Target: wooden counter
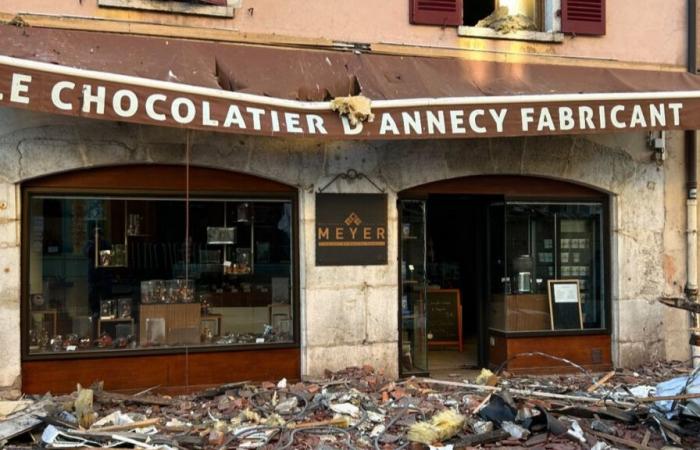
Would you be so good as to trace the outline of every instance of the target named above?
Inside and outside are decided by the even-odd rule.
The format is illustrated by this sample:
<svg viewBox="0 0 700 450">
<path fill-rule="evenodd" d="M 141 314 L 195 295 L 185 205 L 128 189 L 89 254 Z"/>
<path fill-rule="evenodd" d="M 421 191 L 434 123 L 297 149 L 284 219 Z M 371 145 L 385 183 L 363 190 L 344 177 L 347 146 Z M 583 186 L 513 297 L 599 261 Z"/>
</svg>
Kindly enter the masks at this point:
<svg viewBox="0 0 700 450">
<path fill-rule="evenodd" d="M 550 315 L 547 296 L 546 294 L 514 294 L 506 295 L 502 294 L 492 295 L 492 300 L 490 304 L 491 324 L 490 328 L 505 331 L 545 331 L 551 329 Z"/>
</svg>

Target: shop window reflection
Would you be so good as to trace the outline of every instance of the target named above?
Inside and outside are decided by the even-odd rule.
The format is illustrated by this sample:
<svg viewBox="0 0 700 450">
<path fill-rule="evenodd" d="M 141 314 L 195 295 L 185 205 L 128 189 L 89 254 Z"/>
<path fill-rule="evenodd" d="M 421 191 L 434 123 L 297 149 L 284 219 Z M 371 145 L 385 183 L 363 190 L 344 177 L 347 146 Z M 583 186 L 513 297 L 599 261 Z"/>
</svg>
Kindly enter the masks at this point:
<svg viewBox="0 0 700 450">
<path fill-rule="evenodd" d="M 601 203 L 538 203 L 508 202 L 499 207 L 504 208 L 505 240 L 504 246 L 492 241 L 493 288 L 490 304 L 490 327 L 495 330 L 509 332 L 556 331 L 557 317 L 553 317 L 560 309 L 549 291 L 552 282 L 559 280 L 576 280 L 581 309 L 574 307 L 572 314 L 580 314 L 581 329 L 605 329 L 605 298 L 603 236 L 603 208 Z M 503 261 L 501 270 L 495 261 Z"/>
<path fill-rule="evenodd" d="M 43 354 L 192 346 L 216 346 L 294 342 L 294 323 L 292 285 L 292 206 L 289 200 L 193 199 L 189 202 L 189 227 L 185 224 L 187 202 L 178 198 L 47 196 L 37 194 L 30 197 L 29 206 L 27 299 L 28 305 L 28 345 L 30 354 Z"/>
</svg>

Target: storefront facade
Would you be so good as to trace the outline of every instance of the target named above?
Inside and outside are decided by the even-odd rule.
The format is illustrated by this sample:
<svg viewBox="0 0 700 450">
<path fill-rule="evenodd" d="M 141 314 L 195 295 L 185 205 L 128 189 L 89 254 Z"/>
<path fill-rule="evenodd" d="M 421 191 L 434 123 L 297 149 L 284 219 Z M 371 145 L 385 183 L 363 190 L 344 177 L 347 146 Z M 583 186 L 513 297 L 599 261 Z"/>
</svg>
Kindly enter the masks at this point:
<svg viewBox="0 0 700 450">
<path fill-rule="evenodd" d="M 134 389 L 155 386 L 199 386 L 238 380 L 312 377 L 347 366 L 369 364 L 393 376 L 432 373 L 431 352 L 454 347 L 455 335 L 466 366 L 498 366 L 520 352 L 541 352 L 598 370 L 662 359 L 688 360 L 689 315 L 658 303 L 658 297 L 681 295 L 687 282 L 685 128 L 697 122 L 695 106 L 679 112 L 679 99 L 666 92 L 636 101 L 622 95 L 591 100 L 532 98 L 532 112 L 521 101 L 490 103 L 457 117 L 446 105 L 408 105 L 402 110 L 379 101 L 375 120 L 356 123 L 327 110 L 296 116 L 293 107 L 256 116 L 233 115 L 219 104 L 196 102 L 207 92 L 183 91 L 177 106 L 129 114 L 131 102 L 161 102 L 155 86 L 129 84 L 131 79 L 100 79 L 111 94 L 122 88 L 118 103 L 109 97 L 106 117 L 99 117 L 99 91 L 90 74 L 77 73 L 67 80 L 27 64 L 42 95 L 23 104 L 25 80 L 4 80 L 6 103 L 0 107 L 0 177 L 1 182 L 0 309 L 0 386 L 31 392 L 63 392 L 101 378 L 110 389 Z M 382 194 L 383 214 L 369 241 L 386 248 L 377 261 L 324 263 L 318 259 L 319 240 L 332 237 L 321 232 L 317 202 L 320 194 Z M 566 370 L 568 364 L 539 356 L 511 361 L 508 369 L 547 372 Z M 552 281 L 574 281 L 578 299 L 557 301 Z M 560 110 L 547 120 L 550 100 L 578 115 L 573 120 Z M 461 307 L 436 325 L 440 310 L 430 304 Z M 565 86 L 571 80 L 557 73 L 542 86 Z M 80 109 L 90 83 L 91 108 Z M 663 149 L 648 145 L 651 136 L 663 139 Z M 210 130 L 214 121 L 229 128 Z M 513 121 L 503 108 L 518 112 Z M 364 213 L 347 220 L 366 221 Z M 167 112 L 167 126 L 158 123 Z M 663 137 L 655 128 L 669 128 Z"/>
<path fill-rule="evenodd" d="M 299 218 L 297 225 L 298 252 L 294 262 L 298 264 L 299 332 L 296 348 L 287 356 L 276 350 L 256 352 L 256 364 L 268 363 L 273 367 L 298 355 L 300 366 L 288 365 L 281 373 L 271 369 L 264 374 L 312 375 L 354 364 L 370 364 L 399 374 L 399 221 L 397 203 L 399 192 L 438 181 L 485 175 L 523 175 L 523 187 L 532 182 L 526 178 L 560 180 L 604 193 L 603 207 L 610 220 L 601 245 L 609 245 L 609 315 L 604 330 L 603 363 L 634 364 L 654 358 L 684 359 L 687 350 L 687 317 L 653 302 L 660 292 L 683 289 L 683 207 L 672 200 L 683 194 L 682 132 L 669 135 L 669 157 L 662 167 L 651 160 L 642 134 L 454 141 L 403 141 L 387 143 L 328 143 L 243 137 L 232 140 L 206 133 L 193 133 L 191 166 L 231 170 L 246 168 L 247 174 L 295 187 L 292 203 L 298 204 Z M 22 198 L 32 191 L 32 179 L 40 186 L 43 177 L 67 172 L 79 180 L 95 168 L 114 167 L 128 175 L 130 165 L 157 173 L 159 165 L 179 165 L 183 183 L 187 132 L 4 110 L 3 113 L 33 126 L 4 135 L 5 146 L 20 146 L 24 158 L 5 158 L 6 173 L 23 175 L 5 183 L 9 212 L 16 211 Z M 315 266 L 315 189 L 350 167 L 363 173 L 387 190 L 388 254 L 387 265 L 325 267 Z M 51 357 L 33 358 L 30 351 L 22 362 L 19 352 L 6 352 L 5 376 L 44 383 L 55 373 L 42 366 Z M 3 326 L 8 348 L 19 348 L 21 334 L 18 319 L 31 300 L 25 297 L 24 308 L 14 299 L 14 320 Z M 99 359 L 68 360 L 67 374 L 93 376 Z M 370 182 L 336 182 L 331 189 L 343 193 L 376 193 Z M 7 267 L 20 267 L 21 245 L 3 249 Z M 190 366 L 209 373 L 218 370 L 215 363 L 191 360 Z M 21 274 L 11 271 L 13 282 L 4 292 L 22 292 Z M 557 197 L 561 190 L 548 188 L 538 194 L 541 201 Z M 130 374 L 121 357 L 114 373 Z M 576 341 L 561 356 L 566 357 L 584 341 Z M 17 223 L 7 221 L 11 232 L 22 232 Z M 139 367 L 149 360 L 155 356 L 138 356 Z M 557 342 L 567 337 L 555 337 L 542 341 Z M 122 187 L 118 194 L 133 195 Z M 176 364 L 183 365 L 181 350 Z M 228 361 L 237 361 L 226 351 Z M 204 378 L 201 385 L 215 380 Z M 189 356 L 197 358 L 195 348 Z M 538 349 L 552 352 L 547 346 Z"/>
</svg>

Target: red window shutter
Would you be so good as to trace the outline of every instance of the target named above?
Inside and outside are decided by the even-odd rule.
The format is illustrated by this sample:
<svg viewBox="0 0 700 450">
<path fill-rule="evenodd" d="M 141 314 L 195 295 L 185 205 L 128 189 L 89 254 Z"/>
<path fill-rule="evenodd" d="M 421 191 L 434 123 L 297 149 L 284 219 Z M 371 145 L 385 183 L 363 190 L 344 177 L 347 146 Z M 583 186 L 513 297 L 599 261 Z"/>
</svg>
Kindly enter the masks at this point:
<svg viewBox="0 0 700 450">
<path fill-rule="evenodd" d="M 562 0 L 562 5 L 561 28 L 563 32 L 568 33 L 594 35 L 604 35 L 606 27 L 605 22 L 605 0 Z"/>
<path fill-rule="evenodd" d="M 409 0 L 410 4 L 410 23 L 415 24 L 449 26 L 457 26 L 462 25 L 462 14 L 463 2 L 460 0 Z"/>
</svg>

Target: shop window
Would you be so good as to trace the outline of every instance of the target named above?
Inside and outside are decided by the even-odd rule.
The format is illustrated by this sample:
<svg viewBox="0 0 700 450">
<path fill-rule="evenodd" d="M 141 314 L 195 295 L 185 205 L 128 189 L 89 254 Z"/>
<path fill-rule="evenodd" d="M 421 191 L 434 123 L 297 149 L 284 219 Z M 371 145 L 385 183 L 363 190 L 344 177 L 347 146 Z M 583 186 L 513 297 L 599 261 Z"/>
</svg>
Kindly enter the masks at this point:
<svg viewBox="0 0 700 450">
<path fill-rule="evenodd" d="M 491 234 L 491 268 L 490 329 L 503 332 L 531 332 L 597 329 L 606 329 L 606 293 L 603 240 L 603 207 L 601 203 L 530 203 L 509 202 L 491 205 L 490 220 L 492 224 L 502 223 L 505 233 Z"/>
<path fill-rule="evenodd" d="M 97 4 L 101 7 L 128 9 L 198 15 L 234 18 L 234 13 L 235 9 L 240 7 L 241 0 L 132 0 L 98 0 Z"/>
<path fill-rule="evenodd" d="M 105 351 L 114 352 L 144 349 L 204 348 L 289 343 L 295 342 L 292 247 L 292 202 L 284 199 L 192 198 L 187 203 L 183 198 L 150 196 L 62 195 L 29 193 L 28 213 L 25 284 L 26 347 L 30 355 L 76 354 Z"/>
</svg>

